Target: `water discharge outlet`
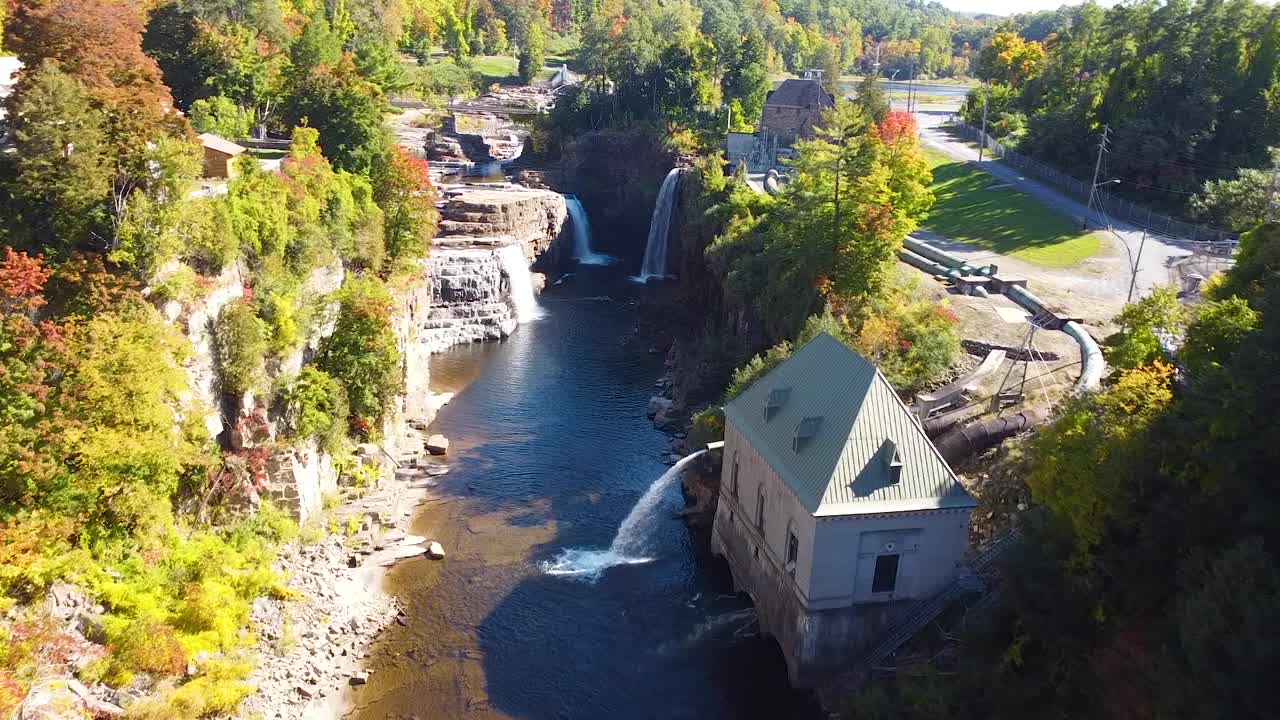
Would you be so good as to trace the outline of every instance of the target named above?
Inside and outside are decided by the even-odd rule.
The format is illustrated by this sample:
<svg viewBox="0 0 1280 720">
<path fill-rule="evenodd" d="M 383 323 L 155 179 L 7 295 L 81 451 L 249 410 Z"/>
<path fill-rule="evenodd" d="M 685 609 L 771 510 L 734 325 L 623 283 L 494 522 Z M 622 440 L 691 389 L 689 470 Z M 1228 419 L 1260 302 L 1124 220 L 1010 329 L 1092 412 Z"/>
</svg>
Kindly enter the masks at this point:
<svg viewBox="0 0 1280 720">
<path fill-rule="evenodd" d="M 666 491 L 681 475 L 687 466 L 707 451 L 703 448 L 681 459 L 654 482 L 641 497 L 621 524 L 609 548 L 605 550 L 590 550 L 574 548 L 564 550 L 554 559 L 541 563 L 542 570 L 548 575 L 580 577 L 594 582 L 610 567 L 651 562 L 649 542 L 661 502 Z"/>
</svg>

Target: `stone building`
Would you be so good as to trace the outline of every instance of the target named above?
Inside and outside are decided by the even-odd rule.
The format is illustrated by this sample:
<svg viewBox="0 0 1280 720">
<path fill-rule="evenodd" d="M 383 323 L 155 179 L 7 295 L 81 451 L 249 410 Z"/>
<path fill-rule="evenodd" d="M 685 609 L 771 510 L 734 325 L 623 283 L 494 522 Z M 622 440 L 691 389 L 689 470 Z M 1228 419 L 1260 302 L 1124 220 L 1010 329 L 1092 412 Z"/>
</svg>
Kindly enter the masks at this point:
<svg viewBox="0 0 1280 720">
<path fill-rule="evenodd" d="M 777 88 L 769 92 L 766 98 L 758 131 L 764 131 L 777 138 L 779 145 L 789 146 L 799 139 L 813 139 L 814 129 L 820 122 L 822 112 L 834 106 L 834 97 L 823 89 L 819 81 L 811 79 L 789 79 L 783 81 Z"/>
<path fill-rule="evenodd" d="M 233 178 L 235 172 L 234 159 L 244 152 L 246 148 L 211 133 L 203 133 L 198 136 L 203 148 L 203 165 L 202 176 L 206 178 L 229 179 Z"/>
<path fill-rule="evenodd" d="M 725 406 L 724 462 L 712 540 L 712 551 L 728 560 L 736 587 L 753 598 L 762 632 L 778 640 L 794 685 L 807 686 L 859 659 L 916 602 L 934 597 L 957 579 L 967 545 L 969 515 L 975 504 L 878 369 L 842 342 L 824 332 Z"/>
<path fill-rule="evenodd" d="M 819 79 L 786 79 L 775 89 L 768 93 L 760 119 L 753 134 L 729 132 L 725 142 L 726 155 L 731 167 L 745 160 L 751 172 L 760 172 L 776 165 L 779 157 L 789 156 L 791 146 L 799 139 L 812 139 L 824 111 L 834 106 L 835 98 L 824 90 Z"/>
</svg>

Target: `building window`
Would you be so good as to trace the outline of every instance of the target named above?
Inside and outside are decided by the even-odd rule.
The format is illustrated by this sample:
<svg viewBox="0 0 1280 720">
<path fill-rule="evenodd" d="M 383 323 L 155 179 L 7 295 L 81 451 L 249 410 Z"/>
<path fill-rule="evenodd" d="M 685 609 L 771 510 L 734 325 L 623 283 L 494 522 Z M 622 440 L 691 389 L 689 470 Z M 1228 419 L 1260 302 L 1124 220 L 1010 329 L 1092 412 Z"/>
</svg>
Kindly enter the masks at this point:
<svg viewBox="0 0 1280 720">
<path fill-rule="evenodd" d="M 756 515 L 756 524 L 759 531 L 763 537 L 765 525 L 765 494 L 762 484 L 758 492 Z"/>
<path fill-rule="evenodd" d="M 872 593 L 884 593 L 893 592 L 895 588 L 900 556 L 896 554 L 877 556 L 872 583 Z"/>
<path fill-rule="evenodd" d="M 737 499 L 739 494 L 739 462 L 737 457 L 737 453 L 735 450 L 731 476 L 731 491 L 734 498 Z"/>
<path fill-rule="evenodd" d="M 793 528 L 789 529 L 788 534 L 786 558 L 786 562 L 785 566 L 787 571 L 792 578 L 795 577 L 798 554 L 798 538 Z"/>
</svg>

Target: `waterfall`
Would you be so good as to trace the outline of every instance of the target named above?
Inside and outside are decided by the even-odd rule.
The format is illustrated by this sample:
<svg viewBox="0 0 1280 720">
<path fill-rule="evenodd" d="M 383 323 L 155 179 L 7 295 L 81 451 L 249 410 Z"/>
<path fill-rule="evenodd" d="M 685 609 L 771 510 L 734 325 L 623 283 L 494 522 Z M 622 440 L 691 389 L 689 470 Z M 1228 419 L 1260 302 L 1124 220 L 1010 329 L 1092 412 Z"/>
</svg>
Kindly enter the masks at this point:
<svg viewBox="0 0 1280 720">
<path fill-rule="evenodd" d="M 673 168 L 666 176 L 660 188 L 652 216 L 639 281 L 646 282 L 651 279 L 666 277 L 669 232 L 676 191 L 678 186 L 681 172 L 681 168 Z"/>
<path fill-rule="evenodd" d="M 579 264 L 592 265 L 604 265 L 613 262 L 614 258 L 610 256 L 593 252 L 591 248 L 591 231 L 588 217 L 584 208 L 576 196 L 572 195 L 564 195 L 567 208 L 572 220 L 574 240 L 574 252 L 575 258 Z"/>
<path fill-rule="evenodd" d="M 536 298 L 528 260 L 525 256 L 522 247 L 517 244 L 500 246 L 498 253 L 500 265 L 509 278 L 511 299 L 515 306 L 518 323 L 522 324 L 530 322 L 540 317 L 542 313 Z"/>
<path fill-rule="evenodd" d="M 546 574 L 584 577 L 591 580 L 597 579 L 606 569 L 619 565 L 649 563 L 653 558 L 645 554 L 649 551 L 648 544 L 657 512 L 666 491 L 681 475 L 685 467 L 707 451 L 703 449 L 681 459 L 654 482 L 641 497 L 621 524 L 609 548 L 605 550 L 565 549 L 555 559 L 541 563 Z"/>
</svg>

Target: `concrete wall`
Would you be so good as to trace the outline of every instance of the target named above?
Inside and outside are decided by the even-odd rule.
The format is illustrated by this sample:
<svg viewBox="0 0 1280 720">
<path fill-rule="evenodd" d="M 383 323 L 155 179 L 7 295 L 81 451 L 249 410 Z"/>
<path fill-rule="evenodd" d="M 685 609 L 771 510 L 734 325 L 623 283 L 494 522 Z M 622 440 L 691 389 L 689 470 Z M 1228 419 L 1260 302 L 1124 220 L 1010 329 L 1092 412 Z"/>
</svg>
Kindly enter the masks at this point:
<svg viewBox="0 0 1280 720">
<path fill-rule="evenodd" d="M 816 609 L 844 607 L 854 603 L 881 603 L 931 597 L 954 578 L 967 546 L 969 509 L 819 519 L 816 526 L 813 578 L 811 582 L 810 606 Z M 877 555 L 899 553 L 898 581 L 892 593 L 871 593 L 872 579 Z M 893 551 L 886 549 L 887 543 L 892 543 Z"/>
<path fill-rule="evenodd" d="M 724 535 L 741 535 L 749 545 L 748 553 L 755 562 L 755 549 L 759 548 L 759 563 L 769 563 L 781 573 L 786 555 L 788 530 L 793 529 L 797 536 L 799 547 L 795 575 L 795 587 L 802 597 L 808 595 L 814 543 L 815 520 L 768 464 L 746 441 L 730 421 L 726 426 L 719 502 L 714 527 L 724 529 Z M 765 521 L 763 535 L 756 524 L 761 488 L 764 492 Z M 732 491 L 732 477 L 735 461 L 739 469 L 737 498 Z"/>
</svg>

